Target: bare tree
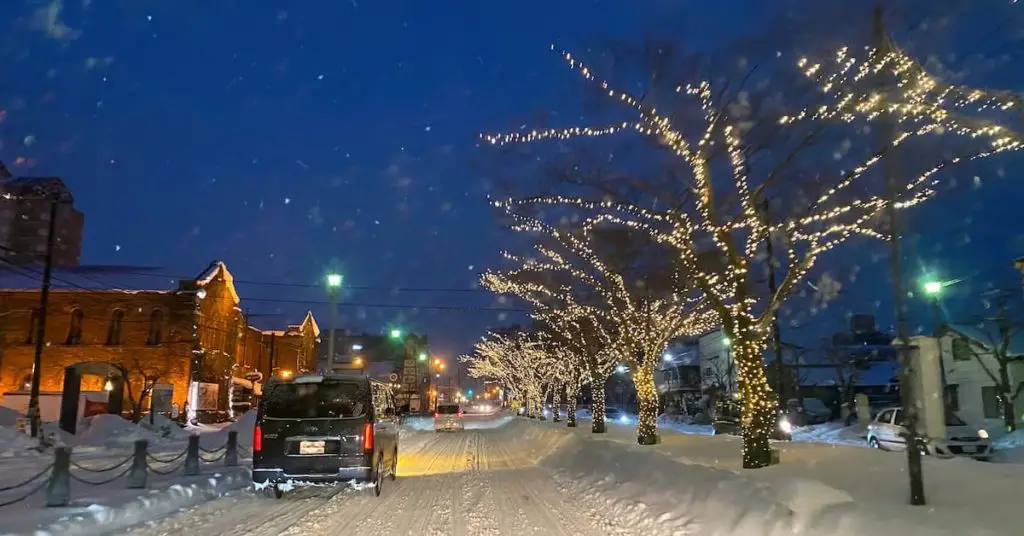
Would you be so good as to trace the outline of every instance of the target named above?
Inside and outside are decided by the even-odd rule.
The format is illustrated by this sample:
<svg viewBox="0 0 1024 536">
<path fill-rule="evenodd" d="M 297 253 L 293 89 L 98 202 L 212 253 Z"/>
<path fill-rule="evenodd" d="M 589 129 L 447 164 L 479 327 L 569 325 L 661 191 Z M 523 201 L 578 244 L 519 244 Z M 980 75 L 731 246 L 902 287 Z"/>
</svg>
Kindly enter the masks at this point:
<svg viewBox="0 0 1024 536">
<path fill-rule="evenodd" d="M 132 422 L 137 423 L 141 420 L 143 408 L 147 399 L 159 381 L 167 377 L 171 372 L 170 363 L 166 360 L 145 360 L 135 355 L 120 364 L 125 374 L 125 384 L 126 394 L 132 406 Z M 152 424 L 155 418 L 155 414 L 151 408 L 150 415 Z"/>
</svg>

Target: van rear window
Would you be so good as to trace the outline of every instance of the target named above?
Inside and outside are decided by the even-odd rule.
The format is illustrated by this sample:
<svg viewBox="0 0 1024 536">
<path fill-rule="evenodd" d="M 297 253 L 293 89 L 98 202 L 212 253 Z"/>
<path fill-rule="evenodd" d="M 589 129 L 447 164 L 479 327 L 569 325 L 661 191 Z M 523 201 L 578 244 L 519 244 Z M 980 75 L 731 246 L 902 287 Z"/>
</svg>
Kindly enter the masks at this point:
<svg viewBox="0 0 1024 536">
<path fill-rule="evenodd" d="M 440 414 L 457 414 L 459 410 L 459 405 L 441 405 L 437 407 L 437 412 Z"/>
<path fill-rule="evenodd" d="M 274 385 L 264 396 L 264 416 L 271 418 L 296 419 L 327 418 L 351 418 L 364 416 L 369 408 L 369 387 L 367 383 L 348 381 L 326 381 L 319 383 L 283 383 Z"/>
</svg>

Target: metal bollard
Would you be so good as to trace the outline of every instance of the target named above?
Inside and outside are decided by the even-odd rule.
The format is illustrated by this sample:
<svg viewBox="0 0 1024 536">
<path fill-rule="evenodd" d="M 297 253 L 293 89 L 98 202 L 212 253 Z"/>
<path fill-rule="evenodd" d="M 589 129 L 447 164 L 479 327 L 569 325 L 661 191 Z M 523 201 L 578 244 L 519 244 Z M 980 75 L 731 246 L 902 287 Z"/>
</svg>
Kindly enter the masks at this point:
<svg viewBox="0 0 1024 536">
<path fill-rule="evenodd" d="M 199 440 L 199 435 L 191 435 L 188 442 L 188 446 L 184 468 L 184 474 L 191 476 L 198 475 L 200 470 L 199 451 L 200 453 Z"/>
<path fill-rule="evenodd" d="M 238 465 L 237 437 L 238 435 L 237 431 L 232 430 L 228 432 L 228 438 L 226 446 L 225 461 L 225 466 L 233 467 Z"/>
<path fill-rule="evenodd" d="M 128 475 L 128 489 L 144 489 L 146 486 L 148 473 L 147 466 L 147 450 L 148 442 L 145 438 L 134 441 L 134 452 L 132 465 Z"/>
<path fill-rule="evenodd" d="M 55 457 L 54 464 L 46 489 L 45 503 L 47 507 L 60 507 L 67 506 L 70 501 L 70 473 L 71 451 L 70 447 L 59 447 L 55 449 Z"/>
</svg>

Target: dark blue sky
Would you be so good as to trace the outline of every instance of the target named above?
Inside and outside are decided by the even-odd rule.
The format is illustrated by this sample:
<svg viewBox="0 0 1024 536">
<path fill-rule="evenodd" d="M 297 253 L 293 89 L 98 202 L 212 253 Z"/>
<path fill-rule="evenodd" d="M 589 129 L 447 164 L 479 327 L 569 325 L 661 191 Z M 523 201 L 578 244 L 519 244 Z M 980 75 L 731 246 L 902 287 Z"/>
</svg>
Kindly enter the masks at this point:
<svg viewBox="0 0 1024 536">
<path fill-rule="evenodd" d="M 378 288 L 348 292 L 344 299 L 374 306 L 343 308 L 343 324 L 375 331 L 389 323 L 428 333 L 439 354 L 463 353 L 487 326 L 509 321 L 497 313 L 383 306 L 501 307 L 494 298 L 483 292 L 392 292 L 391 287 L 470 289 L 482 268 L 497 265 L 504 236 L 496 230 L 484 198 L 493 186 L 475 139 L 479 132 L 520 126 L 541 110 L 563 110 L 563 116 L 579 116 L 580 84 L 547 49 L 551 41 L 578 51 L 613 36 L 641 41 L 644 30 L 677 31 L 691 42 L 714 47 L 764 20 L 743 1 L 691 2 L 536 1 L 507 3 L 397 1 L 273 2 L 265 0 L 155 2 L 9 1 L 0 4 L 0 55 L 5 69 L 0 81 L 1 157 L 18 175 L 60 175 L 71 186 L 86 217 L 85 263 L 161 266 L 168 275 L 192 275 L 214 259 L 225 260 L 240 280 L 317 284 L 328 269 L 342 270 L 349 285 Z M 918 264 L 941 262 L 951 278 L 1004 263 L 1023 250 L 1007 200 L 1018 188 L 987 176 L 978 196 L 939 201 L 919 221 L 935 235 L 921 241 Z M 284 313 L 296 321 L 303 304 L 245 299 L 319 301 L 323 295 L 314 289 L 241 284 L 242 303 L 254 313 Z M 878 245 L 850 249 L 865 271 L 855 284 L 839 273 L 852 295 L 885 284 L 876 274 Z M 834 311 L 887 307 L 883 301 L 852 299 Z M 31 159 L 35 167 L 14 167 L 17 158 Z M 314 306 L 314 311 L 326 324 L 326 307 Z M 994 222 L 978 226 L 978 213 Z M 966 244 L 956 233 L 975 237 Z"/>
</svg>

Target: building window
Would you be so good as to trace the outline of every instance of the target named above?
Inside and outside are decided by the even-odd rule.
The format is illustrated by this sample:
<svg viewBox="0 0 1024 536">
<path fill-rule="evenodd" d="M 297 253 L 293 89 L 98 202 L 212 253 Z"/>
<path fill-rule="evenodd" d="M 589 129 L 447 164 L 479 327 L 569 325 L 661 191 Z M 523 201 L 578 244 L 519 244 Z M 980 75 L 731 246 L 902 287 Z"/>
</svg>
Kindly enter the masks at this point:
<svg viewBox="0 0 1024 536">
<path fill-rule="evenodd" d="M 82 339 L 83 325 L 84 315 L 81 309 L 75 309 L 71 314 L 69 328 L 66 343 L 68 345 L 77 345 L 81 343 Z"/>
<path fill-rule="evenodd" d="M 33 309 L 30 314 L 25 340 L 25 344 L 32 344 L 35 342 L 38 328 L 39 317 L 39 313 L 38 309 Z"/>
<path fill-rule="evenodd" d="M 970 360 L 973 355 L 969 341 L 965 338 L 958 337 L 953 339 L 951 342 L 952 346 L 952 354 L 954 361 L 963 361 Z"/>
<path fill-rule="evenodd" d="M 20 385 L 22 391 L 30 391 L 32 382 L 32 374 L 27 374 L 23 376 L 21 383 L 21 387 Z"/>
<path fill-rule="evenodd" d="M 160 345 L 162 342 L 162 336 L 164 320 L 164 316 L 162 311 L 158 309 L 154 309 L 151 314 L 150 321 L 149 334 L 147 340 L 147 345 Z"/>
<path fill-rule="evenodd" d="M 988 419 L 997 419 L 1002 417 L 1002 414 L 999 401 L 997 396 L 998 392 L 996 386 L 987 386 L 981 388 L 982 401 L 983 407 L 984 417 Z"/>
<path fill-rule="evenodd" d="M 945 402 L 949 411 L 955 412 L 960 411 L 958 385 L 954 384 L 945 386 Z"/>
<path fill-rule="evenodd" d="M 118 345 L 122 344 L 122 334 L 125 314 L 123 310 L 117 309 L 112 312 L 108 329 L 107 344 L 110 345 Z"/>
</svg>

